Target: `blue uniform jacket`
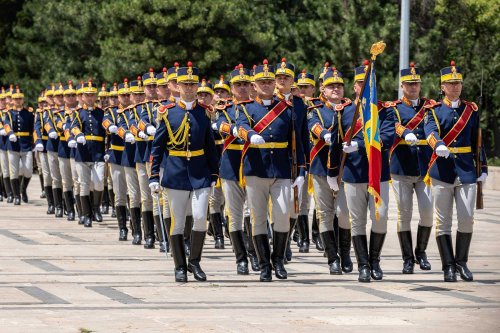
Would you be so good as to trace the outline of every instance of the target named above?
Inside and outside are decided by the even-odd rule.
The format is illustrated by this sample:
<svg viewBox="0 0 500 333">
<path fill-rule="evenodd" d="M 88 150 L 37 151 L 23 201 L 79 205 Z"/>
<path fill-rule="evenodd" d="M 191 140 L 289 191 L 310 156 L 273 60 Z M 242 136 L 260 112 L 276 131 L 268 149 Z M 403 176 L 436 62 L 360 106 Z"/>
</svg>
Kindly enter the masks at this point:
<svg viewBox="0 0 500 333">
<path fill-rule="evenodd" d="M 37 109 L 36 111 L 34 123 L 34 144 L 42 144 L 44 148 L 42 153 L 46 153 L 46 146 L 48 138 L 48 134 L 44 128 L 43 109 Z"/>
<path fill-rule="evenodd" d="M 156 127 L 157 111 L 162 104 L 157 101 L 148 101 L 142 104 L 141 104 L 136 107 L 136 120 L 138 123 L 138 129 L 146 134 L 147 134 L 147 127 L 151 126 Z M 144 150 L 142 151 L 139 149 L 136 153 L 136 162 L 144 163 L 149 162 L 151 151 L 152 142 L 154 137 L 149 135 L 148 138 L 144 145 Z"/>
<path fill-rule="evenodd" d="M 135 106 L 130 106 L 125 108 L 119 107 L 117 113 L 117 119 L 118 133 L 120 137 L 124 140 L 127 133 L 131 133 L 130 126 L 130 113 L 134 112 L 130 110 Z M 136 148 L 137 143 L 130 143 L 124 141 L 124 150 L 121 156 L 121 160 L 120 162 L 122 166 L 127 167 L 135 168 L 135 164 Z"/>
<path fill-rule="evenodd" d="M 125 144 L 124 140 L 116 133 L 109 133 L 108 130 L 109 126 L 113 125 L 118 126 L 117 120 L 118 116 L 118 107 L 114 106 L 115 107 L 109 107 L 105 109 L 103 121 L 103 126 L 109 135 L 109 148 L 107 152 L 109 157 L 108 162 L 112 164 L 121 165 L 122 155 L 124 150 Z"/>
<path fill-rule="evenodd" d="M 447 183 L 453 184 L 457 176 L 463 184 L 471 184 L 476 182 L 477 178 L 474 159 L 477 148 L 477 136 L 479 125 L 479 119 L 476 104 L 462 100 L 458 108 L 453 108 L 444 101 L 436 103 L 429 111 L 425 120 L 424 131 L 430 146 L 434 149 L 444 144 L 442 140 L 457 122 L 467 106 L 474 109 L 466 125 L 457 137 L 448 147 L 452 149 L 459 147 L 470 147 L 471 152 L 461 153 L 451 153 L 448 158 L 438 157 L 429 170 L 430 177 Z M 482 172 L 487 173 L 487 162 L 483 146 L 480 150 L 482 166 L 481 166 Z"/>
<path fill-rule="evenodd" d="M 195 102 L 192 110 L 187 110 L 181 100 L 177 105 L 173 103 L 159 108 L 160 116 L 159 125 L 152 145 L 151 162 L 151 173 L 150 182 L 158 182 L 161 162 L 163 157 L 165 161 L 165 169 L 160 184 L 165 188 L 190 191 L 197 189 L 210 187 L 212 182 L 216 181 L 218 177 L 218 167 L 219 163 L 212 131 L 210 118 L 205 108 Z M 176 133 L 184 121 L 190 126 L 184 142 L 174 143 L 170 133 Z M 185 154 L 188 150 L 196 156 L 187 157 L 173 155 Z"/>
<path fill-rule="evenodd" d="M 74 136 L 75 140 L 84 135 L 86 140 L 86 145 L 78 144 L 76 149 L 75 160 L 78 162 L 103 162 L 105 146 L 104 143 L 105 135 L 105 131 L 102 125 L 104 114 L 103 110 L 97 107 L 91 108 L 85 106 L 78 110 L 73 121 L 72 120 L 71 131 Z"/>
<path fill-rule="evenodd" d="M 150 141 L 152 141 L 154 137 L 153 136 L 149 136 L 145 139 L 139 137 L 139 125 L 140 121 L 139 116 L 139 112 L 142 112 L 143 104 L 139 104 L 130 108 L 128 112 L 126 113 L 128 117 L 128 126 L 129 130 L 135 137 L 135 148 L 134 163 L 144 163 L 147 161 L 150 154 Z"/>
<path fill-rule="evenodd" d="M 56 127 L 55 125 L 56 121 L 54 117 L 54 111 L 58 111 L 57 110 L 56 108 L 47 108 L 44 112 L 44 127 L 47 133 L 56 132 Z M 47 151 L 54 152 L 58 153 L 59 139 L 60 138 L 52 139 L 49 137 L 47 141 L 46 148 Z"/>
<path fill-rule="evenodd" d="M 291 179 L 292 165 L 292 137 L 293 127 L 295 127 L 295 138 L 298 175 L 304 176 L 306 169 L 306 162 L 302 142 L 302 131 L 296 121 L 294 125 L 292 121 L 299 118 L 293 111 L 292 104 L 288 102 L 285 110 L 260 133 L 267 145 L 271 145 L 271 147 L 265 148 L 251 145 L 244 157 L 243 166 L 243 176 L 256 176 L 262 178 L 272 178 Z M 238 131 L 238 135 L 246 141 L 250 142 L 252 136 L 258 134 L 253 129 L 256 124 L 271 110 L 281 101 L 277 97 L 273 97 L 270 105 L 266 106 L 261 103 L 260 99 L 247 104 L 242 109 L 243 112 L 239 112 L 237 123 Z M 287 144 L 287 148 L 276 148 L 272 147 L 274 143 L 283 144 Z"/>
<path fill-rule="evenodd" d="M 70 130 L 67 124 L 68 122 L 69 112 L 70 114 L 71 110 L 65 110 L 59 112 L 54 115 L 54 118 L 56 122 L 56 130 L 59 136 L 58 157 L 63 158 L 70 158 L 71 154 L 71 150 L 68 146 L 68 142 Z"/>
<path fill-rule="evenodd" d="M 6 147 L 8 151 L 24 152 L 28 152 L 32 150 L 33 146 L 34 117 L 32 109 L 24 108 L 18 111 L 12 109 L 7 112 L 5 120 L 4 127 L 11 128 L 6 131 Z M 8 138 L 11 134 L 15 134 L 17 137 L 17 142 L 11 142 Z"/>
</svg>

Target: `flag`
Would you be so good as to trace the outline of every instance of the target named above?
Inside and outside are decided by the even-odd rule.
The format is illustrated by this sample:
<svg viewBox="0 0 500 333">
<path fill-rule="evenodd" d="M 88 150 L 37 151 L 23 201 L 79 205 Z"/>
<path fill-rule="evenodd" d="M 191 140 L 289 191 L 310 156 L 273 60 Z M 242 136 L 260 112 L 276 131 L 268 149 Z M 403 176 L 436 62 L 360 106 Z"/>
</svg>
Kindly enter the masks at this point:
<svg viewBox="0 0 500 333">
<path fill-rule="evenodd" d="M 380 185 L 382 161 L 381 152 L 380 127 L 378 112 L 378 102 L 377 95 L 376 78 L 374 66 L 374 62 L 371 63 L 370 70 L 366 75 L 365 81 L 365 85 L 361 99 L 362 105 L 362 115 L 365 146 L 368 159 L 369 170 L 368 173 L 368 192 L 373 196 L 375 204 L 376 219 L 379 220 L 379 214 L 378 210 L 382 203 L 382 199 L 380 195 Z"/>
</svg>

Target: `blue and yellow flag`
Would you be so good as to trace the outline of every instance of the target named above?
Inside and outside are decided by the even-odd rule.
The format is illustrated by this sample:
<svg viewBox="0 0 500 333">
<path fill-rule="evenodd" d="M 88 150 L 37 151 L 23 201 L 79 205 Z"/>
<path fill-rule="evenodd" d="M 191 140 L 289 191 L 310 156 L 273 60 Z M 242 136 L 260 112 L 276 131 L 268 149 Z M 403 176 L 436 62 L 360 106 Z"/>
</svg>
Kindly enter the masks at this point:
<svg viewBox="0 0 500 333">
<path fill-rule="evenodd" d="M 382 167 L 381 156 L 380 124 L 378 112 L 378 103 L 375 71 L 373 60 L 368 73 L 366 74 L 365 85 L 361 99 L 362 103 L 362 110 L 364 138 L 369 167 L 368 191 L 374 198 L 376 215 L 376 219 L 379 220 L 379 215 L 378 210 L 382 203 L 382 199 L 380 195 L 380 190 L 381 168 Z"/>
</svg>

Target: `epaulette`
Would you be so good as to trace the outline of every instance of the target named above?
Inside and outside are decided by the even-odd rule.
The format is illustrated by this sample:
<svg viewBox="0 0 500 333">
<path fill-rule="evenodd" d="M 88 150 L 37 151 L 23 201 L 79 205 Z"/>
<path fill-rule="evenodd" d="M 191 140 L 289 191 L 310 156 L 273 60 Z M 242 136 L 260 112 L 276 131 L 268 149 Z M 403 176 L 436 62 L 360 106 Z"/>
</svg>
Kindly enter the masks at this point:
<svg viewBox="0 0 500 333">
<path fill-rule="evenodd" d="M 478 107 L 476 103 L 474 102 L 462 101 L 473 109 L 473 111 L 477 111 L 478 109 Z"/>
<path fill-rule="evenodd" d="M 338 104 L 335 105 L 335 109 L 336 111 L 340 111 L 344 109 L 347 106 L 353 103 L 352 102 L 350 99 L 346 98 L 345 98 L 343 102 L 344 103 Z"/>
<path fill-rule="evenodd" d="M 163 105 L 162 106 L 158 108 L 158 113 L 163 114 L 167 112 L 167 110 L 175 106 L 177 104 L 173 103 L 169 103 L 171 104 Z"/>
<path fill-rule="evenodd" d="M 307 110 L 309 110 L 314 109 L 319 107 L 323 107 L 325 105 L 322 103 L 320 104 L 314 104 L 308 107 L 307 106 Z"/>
<path fill-rule="evenodd" d="M 429 101 L 428 99 L 424 105 L 424 108 L 432 108 L 440 105 L 442 103 L 440 102 L 436 102 L 435 100 L 431 99 L 429 99 Z"/>
<path fill-rule="evenodd" d="M 233 102 L 233 104 L 239 105 L 243 104 L 247 104 L 253 102 L 253 100 L 249 99 L 250 100 L 240 101 Z"/>
<path fill-rule="evenodd" d="M 397 104 L 399 104 L 403 101 L 399 100 L 395 100 L 397 101 L 389 101 L 383 102 L 383 106 L 384 108 L 388 108 L 397 106 Z"/>
<path fill-rule="evenodd" d="M 379 110 L 384 107 L 383 102 L 380 100 L 377 101 L 377 106 Z"/>
</svg>

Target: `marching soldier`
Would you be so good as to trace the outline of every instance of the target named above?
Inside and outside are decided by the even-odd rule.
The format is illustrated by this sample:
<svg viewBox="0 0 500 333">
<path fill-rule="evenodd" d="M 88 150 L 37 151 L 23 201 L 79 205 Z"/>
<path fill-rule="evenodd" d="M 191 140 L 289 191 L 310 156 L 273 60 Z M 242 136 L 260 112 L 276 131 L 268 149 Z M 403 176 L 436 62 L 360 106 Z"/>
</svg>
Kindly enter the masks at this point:
<svg viewBox="0 0 500 333">
<path fill-rule="evenodd" d="M 33 143 L 34 120 L 33 109 L 24 107 L 24 95 L 22 90 L 17 85 L 11 96 L 13 104 L 12 108 L 8 112 L 4 123 L 4 127 L 8 140 L 7 145 L 9 164 L 10 177 L 14 199 L 14 205 L 21 205 L 21 197 L 24 203 L 28 203 L 27 188 L 32 175 L 33 167 L 33 153 L 32 155 Z"/>
<path fill-rule="evenodd" d="M 141 206 L 140 187 L 137 173 L 135 169 L 135 152 L 136 148 L 135 143 L 136 139 L 134 134 L 132 134 L 129 127 L 131 115 L 134 111 L 130 110 L 134 107 L 131 100 L 131 86 L 134 85 L 133 89 L 138 90 L 138 81 L 128 83 L 128 79 L 125 78 L 123 83 L 119 85 L 118 95 L 119 103 L 117 123 L 118 129 L 118 135 L 124 140 L 125 144 L 121 159 L 121 164 L 124 169 L 129 197 L 130 213 L 130 222 L 133 238 L 132 245 L 140 245 L 142 242 L 141 215 Z"/>
<path fill-rule="evenodd" d="M 0 117 L 1 121 L 0 136 L 0 163 L 2 171 L 3 184 L 5 188 L 5 192 L 7 203 L 12 203 L 14 199 L 11 184 L 10 178 L 9 163 L 7 145 L 8 138 L 6 136 L 6 131 L 4 127 L 5 120 L 11 104 L 7 102 L 7 95 L 12 93 L 10 88 L 7 92 L 2 86 L 2 90 L 0 94 Z"/>
<path fill-rule="evenodd" d="M 351 226 L 352 239 L 357 259 L 359 273 L 358 282 L 370 282 L 370 276 L 375 280 L 382 280 L 383 272 L 380 266 L 380 257 L 387 230 L 390 173 L 389 164 L 389 150 L 394 140 L 394 114 L 392 109 L 383 109 L 379 111 L 380 131 L 380 136 L 382 148 L 382 170 L 380 187 L 383 204 L 378 210 L 379 220 L 375 219 L 376 215 L 374 199 L 368 192 L 368 162 L 362 130 L 363 125 L 361 119 L 356 123 L 350 146 L 343 142 L 343 150 L 347 156 L 342 176 Z M 344 141 L 350 134 L 352 121 L 364 81 L 365 72 L 368 68 L 368 61 L 364 61 L 366 65 L 355 68 L 354 89 L 356 96 L 356 102 L 345 105 L 338 112 L 340 138 Z M 368 242 L 366 234 L 367 210 L 369 210 L 372 223 L 370 238 L 370 246 L 368 252 Z"/>
<path fill-rule="evenodd" d="M 226 205 L 227 217 L 227 222 L 237 266 L 237 274 L 244 275 L 249 274 L 247 257 L 250 257 L 252 270 L 259 271 L 258 259 L 253 244 L 250 217 L 244 215 L 246 197 L 247 197 L 245 188 L 240 185 L 240 174 L 241 154 L 244 141 L 237 136 L 236 117 L 238 112 L 244 108 L 246 104 L 252 102 L 249 98 L 251 77 L 251 72 L 240 64 L 230 74 L 231 89 L 233 96 L 233 102 L 227 101 L 223 104 L 219 103 L 216 107 L 216 121 L 212 126 L 217 130 L 225 137 L 220 166 L 220 176 Z M 248 245 L 248 251 L 244 244 L 243 229 L 244 224 L 247 231 L 249 240 Z"/>
<path fill-rule="evenodd" d="M 103 182 L 104 172 L 104 145 L 105 131 L 102 124 L 104 113 L 101 109 L 96 107 L 97 93 L 97 85 L 90 80 L 82 87 L 82 95 L 83 107 L 76 114 L 71 126 L 71 131 L 77 144 L 77 148 L 75 157 L 76 167 L 80 189 L 80 197 L 85 227 L 92 227 L 93 216 L 97 222 L 101 222 L 100 210 L 102 195 L 104 188 Z M 93 198 L 91 203 L 90 195 L 91 189 L 93 192 Z"/>
<path fill-rule="evenodd" d="M 210 216 L 209 219 L 212 229 L 215 245 L 214 244 L 215 249 L 224 249 L 224 238 L 221 208 L 223 204 L 223 197 L 221 185 L 217 184 L 212 190 L 209 197 L 209 212 Z M 203 79 L 198 85 L 197 98 L 198 103 L 208 107 L 208 110 L 212 110 L 212 103 L 214 100 L 214 91 L 212 88 L 212 84 Z M 222 152 L 223 140 L 219 132 L 215 131 L 213 133 L 218 154 L 218 158 L 220 161 L 220 156 Z M 221 90 L 227 94 L 227 91 L 221 87 L 228 84 L 222 76 L 219 82 L 219 90 Z M 227 95 L 223 100 L 219 99 L 215 102 L 221 101 L 221 103 L 226 103 Z M 214 112 L 210 112 L 211 116 L 214 117 Z M 220 98 L 221 92 L 219 92 L 219 96 Z"/>
<path fill-rule="evenodd" d="M 76 159 L 77 143 L 71 130 L 71 126 L 73 122 L 78 114 L 79 110 L 83 105 L 82 97 L 83 93 L 84 83 L 82 80 L 79 85 L 76 86 L 76 107 L 74 111 L 70 113 L 66 120 L 67 122 L 67 127 L 65 127 L 70 129 L 68 142 L 68 146 L 70 149 L 70 160 L 71 170 L 73 185 L 73 192 L 75 197 L 75 201 L 78 218 L 78 224 L 84 224 L 85 219 L 83 215 L 83 211 L 81 202 L 80 197 L 80 184 L 78 179 L 78 175 L 76 165 Z"/>
<path fill-rule="evenodd" d="M 160 187 L 159 182 L 159 173 L 161 160 L 165 151 L 166 157 L 165 171 L 161 180 L 162 185 L 166 190 L 172 217 L 172 224 L 170 230 L 170 242 L 175 265 L 175 281 L 180 282 L 187 282 L 187 270 L 193 273 L 195 279 L 199 281 L 206 281 L 206 275 L 201 268 L 200 263 L 207 227 L 206 218 L 210 188 L 214 186 L 218 177 L 218 163 L 215 144 L 212 132 L 210 118 L 206 109 L 196 102 L 197 85 L 199 81 L 198 68 L 193 67 L 192 63 L 188 62 L 187 67 L 178 68 L 177 79 L 181 99 L 177 104 L 173 103 L 162 107 L 158 110 L 161 118 L 152 149 L 152 174 L 150 180 L 150 186 L 152 191 L 158 192 Z M 186 265 L 184 242 L 184 233 L 187 205 L 192 205 L 192 210 L 194 222 L 191 237 L 191 248 L 188 265 Z"/>
<path fill-rule="evenodd" d="M 455 62 L 451 61 L 450 66 L 441 69 L 441 89 L 444 93 L 444 99 L 434 104 L 427 114 L 424 129 L 427 141 L 434 152 L 431 158 L 428 174 L 430 178 L 434 200 L 434 212 L 436 219 L 436 238 L 441 259 L 445 282 L 456 282 L 456 271 L 464 281 L 473 281 L 473 275 L 467 267 L 468 257 L 473 230 L 474 216 L 474 207 L 476 196 L 476 182 L 485 182 L 487 177 L 487 163 L 483 147 L 478 145 L 479 119 L 477 104 L 460 99 L 462 88 L 463 77 L 460 67 L 456 66 Z M 452 237 L 451 233 L 453 206 L 454 200 L 456 204 L 458 226 L 456 238 L 456 251 L 454 257 Z M 476 166 L 481 171 L 479 176 L 476 172 Z M 476 165 L 478 160 L 481 165 Z"/>
<path fill-rule="evenodd" d="M 115 204 L 116 216 L 119 228 L 119 241 L 126 241 L 128 232 L 126 211 L 127 205 L 127 186 L 124 168 L 121 163 L 123 153 L 125 148 L 125 144 L 122 138 L 117 134 L 118 132 L 117 120 L 119 115 L 118 84 L 114 83 L 113 88 L 110 89 L 109 96 L 109 106 L 105 109 L 103 121 L 103 126 L 109 135 L 109 148 L 106 153 L 106 158 L 109 165 L 115 194 L 114 198 Z"/>
<path fill-rule="evenodd" d="M 255 80 L 254 84 L 257 94 L 255 101 L 247 104 L 240 110 L 237 123 L 238 129 L 238 136 L 245 141 L 242 153 L 242 174 L 245 178 L 248 202 L 251 213 L 253 233 L 253 239 L 259 259 L 261 271 L 260 280 L 264 282 L 272 280 L 271 259 L 277 279 L 287 279 L 287 273 L 284 266 L 285 253 L 289 237 L 290 225 L 289 219 L 291 198 L 291 191 L 293 187 L 299 188 L 304 184 L 305 166 L 305 157 L 302 148 L 301 128 L 297 124 L 298 116 L 294 111 L 294 101 L 290 102 L 287 98 L 280 99 L 273 94 L 276 85 L 274 69 L 265 59 L 262 65 L 256 67 L 254 76 Z M 268 213 L 273 223 L 273 252 L 271 256 L 268 239 L 267 224 Z M 285 70 L 290 70 L 290 66 L 285 63 Z M 292 174 L 297 174 L 296 178 L 292 180 Z M 298 172 L 293 172 L 295 167 Z M 272 205 L 271 211 L 268 204 Z"/>
<path fill-rule="evenodd" d="M 114 195 L 112 179 L 108 162 L 106 161 L 107 156 L 105 154 L 105 160 L 104 189 L 103 193 L 102 202 L 101 214 L 109 214 L 109 208 L 111 205 L 112 211 L 111 217 L 116 217 L 116 214 L 114 200 Z M 101 87 L 98 93 L 98 97 L 97 106 L 103 110 L 105 110 L 109 105 L 109 90 L 104 82 Z M 108 150 L 108 135 L 106 135 L 105 141 L 105 145 L 106 153 Z"/>
<path fill-rule="evenodd" d="M 431 190 L 424 182 L 432 150 L 428 145 L 425 139 L 424 128 L 424 119 L 428 109 L 432 106 L 432 102 L 420 96 L 420 70 L 411 63 L 410 68 L 402 69 L 400 74 L 403 99 L 392 102 L 384 103 L 384 107 L 394 109 L 396 125 L 396 137 L 390 152 L 390 162 L 392 185 L 398 209 L 398 222 L 397 229 L 403 260 L 404 260 L 402 274 L 412 274 L 414 270 L 415 257 L 422 270 L 430 270 L 431 266 L 425 253 L 432 228 L 432 201 Z M 411 223 L 413 203 L 413 191 L 417 197 L 420 218 L 418 226 L 416 247 L 414 255 L 412 242 Z"/>
<path fill-rule="evenodd" d="M 52 181 L 52 185 L 55 209 L 55 217 L 62 218 L 64 213 L 63 211 L 62 192 L 63 194 L 62 185 L 62 178 L 59 166 L 58 158 L 59 136 L 55 129 L 54 111 L 57 112 L 58 108 L 63 106 L 56 105 L 54 100 L 55 86 L 56 85 L 52 84 L 46 89 L 46 96 L 48 107 L 44 114 L 44 126 L 49 138 L 46 146 L 47 154 Z"/>
</svg>

